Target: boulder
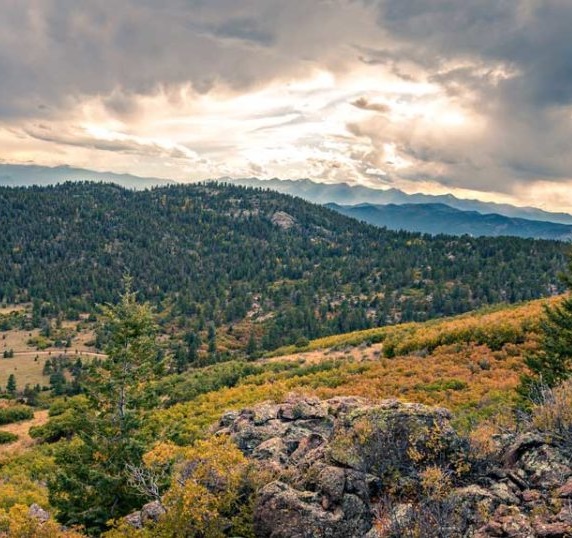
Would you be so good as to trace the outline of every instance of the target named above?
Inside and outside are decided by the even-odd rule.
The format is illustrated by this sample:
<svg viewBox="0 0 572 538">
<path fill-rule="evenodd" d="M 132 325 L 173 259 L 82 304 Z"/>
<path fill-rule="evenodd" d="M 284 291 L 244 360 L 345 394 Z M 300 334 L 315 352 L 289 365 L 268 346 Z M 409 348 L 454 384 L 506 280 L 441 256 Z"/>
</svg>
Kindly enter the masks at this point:
<svg viewBox="0 0 572 538">
<path fill-rule="evenodd" d="M 141 517 L 142 524 L 144 525 L 151 522 L 157 522 L 160 518 L 166 511 L 162 504 L 158 501 L 153 501 L 148 503 L 143 506 L 140 513 Z"/>
<path fill-rule="evenodd" d="M 319 493 L 297 490 L 282 482 L 274 482 L 264 487 L 257 504 L 254 523 L 256 536 L 262 538 L 351 538 L 363 536 L 372 528 L 372 516 L 368 506 L 355 495 L 347 494 L 343 496 L 335 509 L 327 510 L 323 508 Z"/>
<path fill-rule="evenodd" d="M 441 462 L 458 462 L 464 457 L 464 444 L 449 424 L 450 414 L 447 410 L 389 400 L 375 405 L 361 398 L 335 398 L 324 401 L 314 398 L 291 397 L 281 405 L 265 404 L 236 413 L 234 423 L 226 413 L 219 425 L 219 433 L 229 433 L 246 455 L 288 478 L 288 484 L 284 480 L 271 483 L 262 489 L 255 508 L 256 536 L 272 538 L 303 537 L 360 537 L 372 531 L 374 518 L 373 498 L 402 483 L 415 490 L 420 469 Z"/>
<path fill-rule="evenodd" d="M 489 537 L 571 537 L 572 515 L 568 501 L 572 495 L 572 474 L 570 458 L 547 438 L 533 433 L 499 439 L 500 451 L 488 464 L 471 470 L 469 448 L 450 425 L 450 412 L 444 409 L 389 400 L 377 403 L 354 397 L 340 397 L 322 401 L 315 398 L 291 397 L 282 404 L 265 404 L 223 417 L 218 428 L 219 433 L 229 433 L 244 453 L 259 465 L 271 468 L 279 478 L 262 489 L 255 505 L 255 533 L 260 538 L 289 538 L 368 537 L 418 535 L 426 538 Z M 445 497 L 433 498 L 423 489 L 423 472 L 438 467 L 446 476 L 455 477 Z M 565 504 L 556 515 L 551 501 L 560 498 Z M 432 524 L 437 513 L 443 521 Z M 384 504 L 389 496 L 395 500 Z"/>
<path fill-rule="evenodd" d="M 34 503 L 29 507 L 28 514 L 29 516 L 39 521 L 39 522 L 44 523 L 50 519 L 50 513 L 42 508 L 38 504 Z"/>
<path fill-rule="evenodd" d="M 568 449 L 537 433 L 499 437 L 499 453 L 474 466 L 468 445 L 451 426 L 449 412 L 444 409 L 389 400 L 375 403 L 356 397 L 337 397 L 329 400 L 292 396 L 280 405 L 267 402 L 248 409 L 225 413 L 213 433 L 230 435 L 238 447 L 258 467 L 267 469 L 275 480 L 261 488 L 254 505 L 254 530 L 258 538 L 390 538 L 417 536 L 425 538 L 572 538 L 572 463 Z M 137 529 L 158 520 L 165 511 L 160 502 L 153 502 L 127 517 L 127 522 Z"/>
</svg>

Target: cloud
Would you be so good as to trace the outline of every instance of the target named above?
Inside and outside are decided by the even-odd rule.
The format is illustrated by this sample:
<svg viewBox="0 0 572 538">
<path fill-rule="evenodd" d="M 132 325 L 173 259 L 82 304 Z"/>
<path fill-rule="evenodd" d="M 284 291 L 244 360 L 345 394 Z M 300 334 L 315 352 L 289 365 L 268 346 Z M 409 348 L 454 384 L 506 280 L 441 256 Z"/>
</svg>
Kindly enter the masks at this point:
<svg viewBox="0 0 572 538">
<path fill-rule="evenodd" d="M 373 103 L 369 102 L 367 98 L 361 97 L 351 103 L 351 104 L 357 108 L 365 110 L 375 111 L 376 112 L 385 113 L 390 111 L 390 107 L 384 104 L 380 103 Z"/>
<path fill-rule="evenodd" d="M 199 160 L 197 154 L 184 146 L 167 144 L 162 145 L 152 141 L 139 140 L 124 136 L 118 137 L 104 138 L 91 135 L 81 128 L 71 128 L 66 131 L 54 132 L 51 128 L 44 125 L 36 125 L 30 127 L 26 127 L 22 130 L 26 135 L 34 139 L 46 142 L 51 142 L 59 145 L 80 147 L 130 155 L 141 155 L 149 157 L 168 157 L 174 159 L 185 159 L 195 161 Z"/>
<path fill-rule="evenodd" d="M 524 0 L 516 1 L 468 0 L 462 3 L 451 0 L 385 0 L 376 3 L 378 11 L 378 23 L 389 32 L 395 42 L 391 58 L 413 63 L 430 75 L 428 80 L 440 86 L 454 102 L 460 103 L 482 116 L 487 125 L 468 145 L 459 146 L 450 140 L 444 148 L 434 142 L 430 157 L 437 166 L 446 160 L 447 147 L 452 143 L 464 164 L 450 167 L 451 178 L 461 186 L 489 189 L 498 181 L 497 188 L 507 191 L 517 191 L 521 185 L 542 179 L 568 182 L 572 176 L 572 161 L 569 157 L 572 149 L 572 44 L 567 36 L 572 22 L 572 4 L 564 0 Z M 414 157 L 419 149 L 419 142 L 409 140 L 408 150 Z M 501 177 L 484 177 L 496 173 Z"/>
<path fill-rule="evenodd" d="M 52 164 L 83 165 L 111 163 L 122 171 L 183 179 L 256 174 L 266 177 L 312 177 L 316 179 L 392 185 L 409 189 L 447 190 L 526 200 L 552 188 L 560 192 L 572 183 L 572 41 L 568 38 L 572 20 L 572 4 L 566 0 L 301 0 L 292 3 L 279 0 L 127 0 L 117 3 L 88 0 L 4 0 L 0 25 L 0 136 L 7 161 L 39 160 Z M 547 194 L 544 200 L 555 207 L 555 198 Z"/>
<path fill-rule="evenodd" d="M 202 94 L 220 86 L 236 92 L 260 86 L 276 78 L 285 79 L 306 74 L 324 62 L 331 67 L 336 63 L 344 65 L 344 55 L 340 53 L 347 41 L 357 38 L 364 25 L 375 31 L 373 21 L 368 24 L 364 13 L 353 2 L 303 1 L 291 8 L 278 0 L 222 0 L 198 1 L 166 0 L 160 3 L 132 0 L 112 4 L 90 0 L 6 0 L 0 22 L 0 68 L 3 75 L 0 90 L 3 116 L 35 114 L 39 105 L 63 106 L 68 97 L 110 95 L 118 90 L 131 94 L 152 94 L 160 88 L 171 88 L 186 83 Z M 332 47 L 335 36 L 341 37 L 343 44 Z"/>
</svg>

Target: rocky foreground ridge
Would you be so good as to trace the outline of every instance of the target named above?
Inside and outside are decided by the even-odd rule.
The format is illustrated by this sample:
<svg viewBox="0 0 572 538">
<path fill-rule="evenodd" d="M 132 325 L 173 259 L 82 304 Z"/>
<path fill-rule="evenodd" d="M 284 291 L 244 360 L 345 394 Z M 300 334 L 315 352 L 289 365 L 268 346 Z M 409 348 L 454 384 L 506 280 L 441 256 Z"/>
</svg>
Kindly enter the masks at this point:
<svg viewBox="0 0 572 538">
<path fill-rule="evenodd" d="M 278 469 L 284 478 L 263 487 L 254 513 L 257 536 L 274 538 L 413 536 L 538 537 L 572 537 L 572 463 L 564 448 L 545 437 L 529 434 L 505 439 L 501 449 L 491 461 L 478 461 L 450 424 L 448 410 L 392 401 L 373 404 L 358 398 L 338 398 L 327 400 L 294 398 L 281 405 L 264 404 L 238 412 L 227 412 L 220 422 L 218 432 L 230 434 L 247 457 Z"/>
<path fill-rule="evenodd" d="M 341 397 L 323 401 L 311 398 L 292 397 L 283 404 L 265 404 L 224 415 L 216 429 L 216 434 L 229 434 L 246 456 L 262 467 L 271 468 L 279 479 L 264 486 L 258 497 L 254 514 L 256 535 L 262 538 L 476 537 L 559 538 L 572 537 L 572 465 L 570 448 L 540 434 L 506 435 L 499 439 L 499 449 L 495 454 L 479 457 L 451 426 L 449 412 L 445 409 L 388 401 L 375 404 L 356 397 Z M 148 505 L 141 514 L 145 515 L 153 507 Z"/>
</svg>

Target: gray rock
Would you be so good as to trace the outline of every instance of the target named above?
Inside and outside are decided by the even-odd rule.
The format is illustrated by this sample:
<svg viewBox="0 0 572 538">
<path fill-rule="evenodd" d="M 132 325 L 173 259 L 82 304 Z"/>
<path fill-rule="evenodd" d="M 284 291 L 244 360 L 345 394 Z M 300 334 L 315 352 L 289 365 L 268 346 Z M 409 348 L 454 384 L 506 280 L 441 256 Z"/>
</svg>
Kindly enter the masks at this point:
<svg viewBox="0 0 572 538">
<path fill-rule="evenodd" d="M 127 524 L 136 529 L 142 529 L 143 527 L 143 523 L 140 510 L 127 515 L 124 519 L 124 520 Z"/>
<path fill-rule="evenodd" d="M 344 496 L 340 505 L 331 510 L 324 509 L 321 503 L 319 494 L 305 491 L 299 491 L 281 482 L 273 482 L 263 488 L 255 510 L 255 532 L 257 537 L 262 538 L 353 538 L 363 536 L 372 528 L 372 516 L 367 506 L 356 496 L 349 494 Z"/>
<path fill-rule="evenodd" d="M 280 537 L 327 536 L 365 536 L 372 528 L 374 516 L 371 500 L 384 493 L 384 488 L 394 488 L 397 482 L 388 478 L 389 473 L 398 470 L 416 487 L 417 471 L 413 452 L 426 453 L 428 458 L 420 465 L 428 465 L 438 461 L 454 460 L 462 456 L 463 444 L 449 424 L 450 414 L 447 410 L 389 400 L 375 405 L 361 398 L 335 398 L 324 401 L 313 398 L 292 397 L 279 406 L 265 404 L 240 412 L 233 424 L 224 419 L 220 425 L 229 433 L 246 455 L 288 476 L 289 483 L 277 481 L 263 488 L 255 510 L 257 536 Z"/>
<path fill-rule="evenodd" d="M 158 501 L 153 501 L 144 505 L 141 510 L 140 515 L 143 526 L 144 525 L 150 522 L 157 522 L 160 518 L 160 517 L 166 513 L 166 511 L 162 504 Z"/>
<path fill-rule="evenodd" d="M 315 398 L 291 397 L 282 404 L 265 403 L 239 412 L 224 413 L 216 433 L 229 434 L 246 456 L 279 479 L 263 487 L 256 500 L 254 510 L 255 533 L 258 538 L 377 538 L 383 536 L 421 536 L 425 538 L 539 538 L 572 538 L 572 463 L 566 449 L 545 436 L 533 434 L 499 436 L 499 452 L 485 465 L 477 465 L 471 472 L 468 446 L 451 427 L 449 411 L 443 409 L 388 400 L 376 404 L 357 397 L 340 397 L 322 401 Z M 165 511 L 160 503 L 150 503 L 126 518 L 132 526 L 139 528 L 160 518 Z M 451 481 L 450 487 L 438 492 L 423 485 L 424 471 L 437 466 Z"/>
<path fill-rule="evenodd" d="M 489 491 L 502 503 L 508 505 L 519 505 L 520 500 L 510 489 L 505 482 L 500 482 L 496 483 L 489 487 Z"/>
<path fill-rule="evenodd" d="M 38 504 L 34 503 L 29 507 L 28 514 L 29 516 L 39 521 L 39 522 L 44 523 L 50 519 L 50 513 L 42 508 Z"/>
</svg>

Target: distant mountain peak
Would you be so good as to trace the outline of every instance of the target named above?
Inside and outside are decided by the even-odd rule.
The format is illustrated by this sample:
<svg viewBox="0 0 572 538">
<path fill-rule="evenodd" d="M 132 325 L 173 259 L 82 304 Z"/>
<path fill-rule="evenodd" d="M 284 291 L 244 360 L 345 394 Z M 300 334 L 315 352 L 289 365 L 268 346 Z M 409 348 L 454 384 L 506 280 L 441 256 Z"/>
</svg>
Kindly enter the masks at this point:
<svg viewBox="0 0 572 538">
<path fill-rule="evenodd" d="M 408 194 L 396 188 L 383 189 L 345 183 L 328 184 L 315 182 L 307 178 L 296 180 L 283 180 L 277 179 L 263 180 L 256 178 L 239 178 L 230 180 L 230 183 L 254 187 L 263 187 L 303 198 L 309 201 L 322 204 L 333 203 L 344 205 L 370 204 L 379 205 L 395 204 L 399 205 L 408 204 L 443 204 L 461 211 L 473 211 L 482 214 L 497 214 L 507 217 L 572 225 L 572 214 L 550 212 L 534 207 L 523 207 L 500 203 L 458 198 L 452 194 L 434 195 L 420 193 Z"/>
<path fill-rule="evenodd" d="M 69 181 L 111 182 L 129 188 L 141 189 L 177 183 L 175 181 L 151 177 L 142 177 L 124 173 L 102 172 L 62 165 L 51 167 L 34 164 L 18 164 L 0 163 L 0 186 L 11 186 L 52 185 Z"/>
<path fill-rule="evenodd" d="M 524 238 L 551 239 L 566 241 L 572 240 L 572 225 L 510 217 L 493 213 L 480 213 L 476 211 L 463 211 L 441 203 L 430 203 L 426 204 L 388 204 L 384 205 L 376 204 L 343 205 L 335 204 L 325 204 L 330 208 L 345 215 L 367 223 L 393 230 L 402 230 L 414 232 L 428 233 L 434 235 L 445 234 L 449 235 L 496 236 L 514 236 Z"/>
</svg>

